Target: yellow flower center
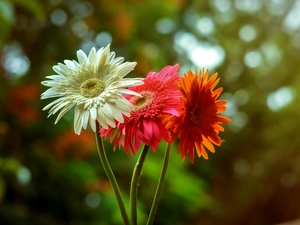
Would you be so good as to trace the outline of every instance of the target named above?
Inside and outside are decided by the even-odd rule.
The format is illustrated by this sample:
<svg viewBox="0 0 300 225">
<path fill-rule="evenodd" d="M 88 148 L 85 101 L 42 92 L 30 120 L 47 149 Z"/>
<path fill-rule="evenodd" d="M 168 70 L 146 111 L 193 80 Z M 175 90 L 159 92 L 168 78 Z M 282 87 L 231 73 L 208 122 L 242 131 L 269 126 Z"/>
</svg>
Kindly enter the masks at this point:
<svg viewBox="0 0 300 225">
<path fill-rule="evenodd" d="M 152 101 L 152 97 L 153 98 L 151 94 L 149 93 L 145 93 L 146 92 L 142 93 L 139 93 L 143 96 L 141 97 L 134 98 L 132 103 L 133 103 L 136 109 L 140 109 L 145 107 L 149 105 Z"/>
<path fill-rule="evenodd" d="M 102 93 L 105 88 L 105 84 L 103 81 L 96 78 L 92 78 L 83 82 L 80 87 L 80 94 L 85 97 L 88 98 L 93 98 L 98 96 Z"/>
<path fill-rule="evenodd" d="M 145 104 L 147 100 L 145 97 L 141 97 L 143 98 L 139 98 L 136 102 L 135 104 L 138 108 L 139 107 Z"/>
<path fill-rule="evenodd" d="M 196 103 L 196 104 L 191 105 L 188 111 L 188 115 L 189 121 L 196 125 L 200 123 L 202 118 L 202 111 L 200 106 Z"/>
</svg>

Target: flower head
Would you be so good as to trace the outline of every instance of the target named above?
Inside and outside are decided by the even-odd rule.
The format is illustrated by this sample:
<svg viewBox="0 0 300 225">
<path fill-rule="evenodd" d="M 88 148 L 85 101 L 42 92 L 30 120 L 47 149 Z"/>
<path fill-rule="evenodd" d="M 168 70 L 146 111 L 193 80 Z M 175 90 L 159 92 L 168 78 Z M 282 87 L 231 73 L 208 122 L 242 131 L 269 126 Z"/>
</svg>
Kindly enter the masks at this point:
<svg viewBox="0 0 300 225">
<path fill-rule="evenodd" d="M 209 72 L 207 69 L 205 74 L 203 68 L 198 75 L 189 71 L 181 78 L 178 87 L 181 93 L 182 108 L 178 108 L 179 116 L 165 116 L 163 122 L 172 133 L 170 141 L 174 141 L 177 137 L 179 140 L 178 151 L 182 151 L 182 159 L 184 160 L 187 154 L 189 157 L 191 162 L 194 163 L 194 149 L 196 149 L 197 154 L 199 157 L 203 156 L 206 160 L 208 157 L 205 147 L 212 152 L 216 151 L 213 144 L 220 146 L 222 141 L 218 135 L 219 131 L 224 131 L 224 128 L 219 124 L 227 123 L 231 121 L 229 118 L 218 115 L 226 110 L 226 100 L 217 100 L 223 89 L 223 88 L 214 89 L 219 81 L 218 74 L 216 73 L 209 77 Z"/>
<path fill-rule="evenodd" d="M 118 144 L 118 146 L 123 146 L 127 154 L 129 155 L 129 148 L 135 154 L 143 143 L 150 146 L 155 151 L 162 138 L 168 140 L 170 136 L 168 131 L 162 123 L 162 116 L 169 115 L 178 116 L 177 108 L 181 106 L 180 97 L 180 93 L 177 87 L 176 83 L 181 78 L 178 72 L 179 64 L 172 66 L 166 66 L 159 72 L 151 72 L 145 77 L 143 85 L 136 87 L 128 88 L 140 94 L 142 96 L 132 96 L 126 95 L 125 97 L 135 106 L 135 111 L 132 111 L 129 117 L 125 117 L 124 123 L 117 123 L 117 131 L 110 127 L 108 130 L 102 129 L 100 133 L 101 136 L 110 137 L 111 142 L 114 141 L 114 150 Z"/>
<path fill-rule="evenodd" d="M 93 47 L 90 51 L 88 56 L 81 50 L 77 51 L 78 62 L 74 60 L 65 60 L 64 64 L 60 63 L 52 68 L 58 74 L 47 76 L 48 80 L 41 83 L 50 88 L 41 95 L 41 99 L 59 97 L 42 109 L 45 110 L 50 109 L 49 116 L 56 113 L 60 110 L 55 123 L 57 123 L 65 113 L 75 106 L 74 129 L 76 134 L 80 134 L 82 129 L 86 129 L 88 122 L 95 133 L 97 120 L 103 128 L 108 126 L 115 127 L 115 121 L 124 122 L 123 114 L 129 116 L 131 112 L 134 108 L 130 102 L 123 97 L 124 94 L 140 95 L 132 91 L 125 89 L 130 86 L 134 86 L 143 84 L 142 79 L 124 78 L 135 66 L 137 62 L 127 62 L 123 63 L 124 57 L 119 57 L 115 58 L 115 52 L 110 52 L 110 44 L 104 48 L 102 48 L 97 51 Z"/>
</svg>

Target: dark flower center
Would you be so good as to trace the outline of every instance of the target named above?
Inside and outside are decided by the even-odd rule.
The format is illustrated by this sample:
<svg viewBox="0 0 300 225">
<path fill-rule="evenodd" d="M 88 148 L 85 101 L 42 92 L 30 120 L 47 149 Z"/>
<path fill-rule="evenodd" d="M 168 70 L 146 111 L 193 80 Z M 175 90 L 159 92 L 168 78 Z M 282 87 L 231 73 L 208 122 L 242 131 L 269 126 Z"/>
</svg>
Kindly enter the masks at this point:
<svg viewBox="0 0 300 225">
<path fill-rule="evenodd" d="M 92 78 L 83 82 L 80 87 L 80 94 L 85 97 L 88 98 L 93 98 L 98 96 L 102 93 L 105 88 L 105 85 L 103 81 L 96 78 Z"/>
<path fill-rule="evenodd" d="M 188 118 L 190 122 L 196 125 L 200 123 L 202 119 L 202 110 L 200 106 L 196 103 L 194 104 L 192 104 L 189 108 L 187 112 L 188 114 Z"/>
</svg>

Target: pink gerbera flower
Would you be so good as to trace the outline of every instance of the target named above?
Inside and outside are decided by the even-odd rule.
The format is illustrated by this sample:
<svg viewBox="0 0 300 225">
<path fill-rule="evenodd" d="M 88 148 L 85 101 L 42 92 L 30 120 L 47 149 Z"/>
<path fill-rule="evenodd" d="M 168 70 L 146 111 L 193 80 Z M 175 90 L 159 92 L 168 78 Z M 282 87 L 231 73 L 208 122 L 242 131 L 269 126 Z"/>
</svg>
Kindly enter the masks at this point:
<svg viewBox="0 0 300 225">
<path fill-rule="evenodd" d="M 170 137 L 168 131 L 162 123 L 162 117 L 168 115 L 179 116 L 179 115 L 176 109 L 181 106 L 180 96 L 180 92 L 177 87 L 177 83 L 180 77 L 178 70 L 181 65 L 177 64 L 173 66 L 166 66 L 159 72 L 150 72 L 144 80 L 144 84 L 139 86 L 128 88 L 131 90 L 140 94 L 141 96 L 126 95 L 125 98 L 131 102 L 136 109 L 130 113 L 130 117 L 124 117 L 124 123 L 117 122 L 116 129 L 109 127 L 106 131 L 103 127 L 100 132 L 100 136 L 109 137 L 111 142 L 114 144 L 114 150 L 117 147 L 123 146 L 128 156 L 130 149 L 134 155 L 137 152 L 141 145 L 143 143 L 152 147 L 153 151 L 155 151 L 162 138 L 167 141 Z"/>
</svg>

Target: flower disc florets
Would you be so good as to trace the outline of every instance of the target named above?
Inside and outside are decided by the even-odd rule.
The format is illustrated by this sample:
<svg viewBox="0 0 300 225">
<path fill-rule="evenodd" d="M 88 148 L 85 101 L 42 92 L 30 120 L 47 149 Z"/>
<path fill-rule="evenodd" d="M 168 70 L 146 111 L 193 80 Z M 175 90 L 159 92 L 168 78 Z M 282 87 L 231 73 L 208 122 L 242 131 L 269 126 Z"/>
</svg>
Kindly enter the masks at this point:
<svg viewBox="0 0 300 225">
<path fill-rule="evenodd" d="M 85 97 L 88 98 L 93 98 L 98 96 L 104 91 L 105 87 L 105 83 L 99 79 L 95 78 L 91 78 L 91 79 L 85 81 L 81 84 L 80 89 L 80 94 Z"/>
</svg>

